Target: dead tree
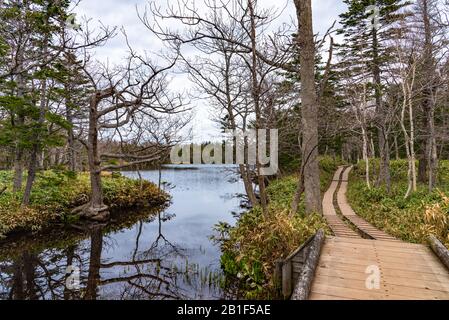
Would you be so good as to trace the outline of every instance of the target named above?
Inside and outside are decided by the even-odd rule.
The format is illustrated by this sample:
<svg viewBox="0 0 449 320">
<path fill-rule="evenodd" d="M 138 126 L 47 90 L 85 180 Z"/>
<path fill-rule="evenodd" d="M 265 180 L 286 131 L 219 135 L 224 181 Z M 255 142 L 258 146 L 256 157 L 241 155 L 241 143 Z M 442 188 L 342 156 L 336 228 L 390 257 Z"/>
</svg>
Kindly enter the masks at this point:
<svg viewBox="0 0 449 320">
<path fill-rule="evenodd" d="M 91 198 L 88 204 L 73 211 L 80 212 L 83 216 L 96 220 L 107 220 L 109 216 L 108 207 L 104 204 L 103 197 L 101 172 L 108 170 L 118 170 L 125 167 L 129 167 L 158 160 L 159 154 L 149 154 L 140 156 L 135 154 L 102 154 L 100 148 L 101 134 L 106 135 L 123 130 L 129 130 L 137 125 L 136 118 L 141 115 L 156 119 L 165 114 L 176 114 L 185 111 L 181 96 L 170 94 L 167 89 L 167 72 L 174 67 L 177 61 L 177 56 L 170 58 L 166 66 L 158 67 L 149 60 L 137 55 L 132 50 L 125 65 L 112 69 L 105 67 L 95 71 L 85 68 L 85 73 L 89 78 L 94 91 L 90 97 L 89 112 L 89 124 L 86 142 L 91 186 Z M 109 158 L 130 160 L 126 163 L 115 165 L 102 165 L 105 158 Z"/>
<path fill-rule="evenodd" d="M 209 9 L 206 14 L 200 14 L 187 1 L 179 0 L 176 6 L 169 6 L 167 10 L 163 11 L 154 4 L 150 7 L 150 11 L 157 19 L 153 24 L 146 13 L 142 18 L 150 29 L 159 35 L 161 39 L 175 43 L 190 44 L 200 40 L 209 42 L 220 41 L 228 45 L 235 53 L 247 56 L 248 68 L 252 71 L 251 76 L 253 104 L 256 110 L 261 91 L 260 87 L 264 80 L 259 71 L 254 72 L 256 67 L 264 64 L 274 68 L 298 74 L 299 68 L 290 63 L 294 57 L 294 49 L 298 44 L 291 42 L 291 34 L 295 32 L 289 28 L 283 28 L 271 35 L 265 36 L 265 41 L 255 40 L 257 36 L 257 24 L 262 23 L 267 27 L 261 29 L 266 30 L 277 15 L 257 14 L 257 1 L 236 0 L 228 3 L 217 3 L 213 1 L 204 1 L 205 6 Z M 318 123 L 309 120 L 306 115 L 304 122 L 313 130 L 307 133 L 304 141 L 303 160 L 307 159 L 307 168 L 305 189 L 308 195 L 306 199 L 308 212 L 321 212 L 321 204 L 319 188 L 318 149 Z M 314 100 L 314 108 L 319 104 L 317 91 L 321 91 L 315 85 L 314 64 L 315 58 L 315 43 L 312 31 L 306 44 L 312 43 L 310 54 L 313 56 L 311 60 L 312 74 L 308 84 L 313 86 L 313 97 L 310 101 Z M 187 32 L 180 32 L 166 27 L 160 22 L 164 20 L 173 20 L 178 21 L 187 28 Z M 245 31 L 241 37 L 239 33 L 229 35 L 227 21 L 238 23 L 241 29 Z M 311 116 L 318 110 L 312 111 L 306 107 L 304 112 Z M 326 75 L 319 88 L 323 88 L 327 79 Z M 257 110 L 254 111 L 257 119 Z M 235 8 L 240 8 L 236 13 Z M 263 47 L 257 44 L 263 43 Z"/>
</svg>

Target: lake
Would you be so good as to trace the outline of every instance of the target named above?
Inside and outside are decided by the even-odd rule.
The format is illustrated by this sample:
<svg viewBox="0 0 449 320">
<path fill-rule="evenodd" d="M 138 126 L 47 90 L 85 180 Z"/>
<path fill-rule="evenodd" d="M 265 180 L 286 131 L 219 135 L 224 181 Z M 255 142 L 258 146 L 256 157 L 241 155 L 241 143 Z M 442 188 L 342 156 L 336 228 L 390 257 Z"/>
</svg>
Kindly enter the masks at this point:
<svg viewBox="0 0 449 320">
<path fill-rule="evenodd" d="M 235 214 L 241 211 L 239 194 L 245 193 L 243 184 L 236 173 L 235 166 L 166 166 L 161 172 L 161 187 L 172 195 L 172 204 L 165 209 L 154 212 L 125 213 L 108 225 L 91 226 L 87 232 L 70 232 L 54 230 L 48 235 L 39 234 L 10 241 L 0 248 L 0 299 L 188 299 L 225 299 L 228 294 L 221 289 L 220 283 L 223 277 L 220 266 L 220 248 L 210 238 L 214 233 L 214 227 L 219 221 L 235 224 Z M 160 171 L 140 171 L 142 178 L 158 183 Z M 122 172 L 126 176 L 137 178 L 137 172 Z"/>
</svg>

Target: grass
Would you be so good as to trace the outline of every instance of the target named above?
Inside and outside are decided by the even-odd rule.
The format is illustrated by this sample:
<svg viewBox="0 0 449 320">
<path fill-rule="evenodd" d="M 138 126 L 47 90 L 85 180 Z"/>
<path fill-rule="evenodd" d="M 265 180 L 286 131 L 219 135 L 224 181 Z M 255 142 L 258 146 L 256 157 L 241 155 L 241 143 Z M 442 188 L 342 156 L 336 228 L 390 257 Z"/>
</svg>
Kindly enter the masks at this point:
<svg viewBox="0 0 449 320">
<path fill-rule="evenodd" d="M 64 221 L 69 222 L 77 218 L 70 215 L 70 210 L 89 201 L 90 190 L 89 174 L 85 173 L 74 174 L 62 171 L 45 171 L 38 174 L 33 190 L 30 205 L 26 207 L 21 206 L 22 193 L 13 193 L 11 189 L 12 182 L 12 171 L 0 171 L 0 189 L 8 185 L 8 190 L 0 196 L 0 238 L 16 231 L 37 231 L 47 226 L 53 221 Z M 102 177 L 105 203 L 113 210 L 138 207 L 155 206 L 163 204 L 169 199 L 168 195 L 162 192 L 152 183 L 144 181 L 141 186 L 139 181 L 131 179 L 116 174 Z"/>
<path fill-rule="evenodd" d="M 348 200 L 356 212 L 377 227 L 402 240 L 415 243 L 426 243 L 429 235 L 433 234 L 449 248 L 449 161 L 441 161 L 439 169 L 439 186 L 430 194 L 426 185 L 419 185 L 418 190 L 408 198 L 404 199 L 407 188 L 407 163 L 404 159 L 391 162 L 392 176 L 392 189 L 389 195 L 383 187 L 368 189 L 364 181 L 364 162 L 357 165 L 350 178 L 348 193 Z"/>
<path fill-rule="evenodd" d="M 278 298 L 273 276 L 276 261 L 285 258 L 293 251 L 321 228 L 329 232 L 326 222 L 320 215 L 304 215 L 304 205 L 302 204 L 297 214 L 291 214 L 290 205 L 297 186 L 297 177 L 290 175 L 271 182 L 267 189 L 270 201 L 267 215 L 263 215 L 260 208 L 255 208 L 243 214 L 234 228 L 223 223 L 215 227 L 220 234 L 219 240 L 222 251 L 221 263 L 230 283 L 238 281 L 238 291 L 245 299 L 269 299 Z M 320 162 L 321 172 L 321 185 L 323 193 L 328 186 L 337 167 L 338 163 L 329 158 L 322 158 Z"/>
</svg>

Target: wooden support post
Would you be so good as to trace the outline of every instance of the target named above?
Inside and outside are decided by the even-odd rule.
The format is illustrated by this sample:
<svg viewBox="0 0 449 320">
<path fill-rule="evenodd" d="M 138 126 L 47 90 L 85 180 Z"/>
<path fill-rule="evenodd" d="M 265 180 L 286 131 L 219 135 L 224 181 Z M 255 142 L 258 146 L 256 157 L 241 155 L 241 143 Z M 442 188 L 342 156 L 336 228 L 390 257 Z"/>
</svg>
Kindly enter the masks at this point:
<svg viewBox="0 0 449 320">
<path fill-rule="evenodd" d="M 283 261 L 281 260 L 277 260 L 275 263 L 274 279 L 275 283 L 274 284 L 277 291 L 278 293 L 281 289 L 282 291 L 282 273 Z"/>
<path fill-rule="evenodd" d="M 291 296 L 292 292 L 292 264 L 291 260 L 288 260 L 283 263 L 282 268 L 282 293 L 285 299 L 287 299 Z"/>
<path fill-rule="evenodd" d="M 307 300 L 310 292 L 312 283 L 318 263 L 320 258 L 322 246 L 323 246 L 325 238 L 325 234 L 323 230 L 319 230 L 315 236 L 312 242 L 308 251 L 308 255 L 299 281 L 296 285 L 291 298 L 293 300 Z"/>
<path fill-rule="evenodd" d="M 429 237 L 430 246 L 434 252 L 445 266 L 449 269 L 449 251 L 435 236 L 431 235 Z"/>
</svg>

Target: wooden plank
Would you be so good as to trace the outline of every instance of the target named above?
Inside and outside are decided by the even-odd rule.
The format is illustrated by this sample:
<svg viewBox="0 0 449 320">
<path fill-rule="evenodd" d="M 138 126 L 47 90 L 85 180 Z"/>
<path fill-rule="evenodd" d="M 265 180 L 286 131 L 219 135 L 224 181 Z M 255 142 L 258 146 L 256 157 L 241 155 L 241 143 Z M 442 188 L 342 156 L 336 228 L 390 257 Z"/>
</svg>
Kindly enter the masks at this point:
<svg viewBox="0 0 449 320">
<path fill-rule="evenodd" d="M 399 260 L 395 260 L 390 258 L 384 258 L 380 256 L 377 259 L 369 257 L 351 256 L 344 256 L 322 255 L 322 261 L 332 262 L 333 261 L 338 261 L 360 265 L 364 265 L 377 264 L 380 266 L 387 268 L 397 268 L 403 270 L 415 270 L 421 272 L 429 272 L 447 275 L 448 271 L 439 263 L 429 261 L 425 264 L 415 264 L 412 259 L 408 265 L 403 263 Z"/>
<path fill-rule="evenodd" d="M 419 279 L 430 282 L 449 283 L 449 275 L 445 276 L 437 276 L 432 273 L 422 273 L 410 271 L 403 270 L 387 269 L 382 269 L 382 275 L 385 276 L 399 277 L 411 279 Z M 342 263 L 335 263 L 331 266 L 324 264 L 319 264 L 317 272 L 321 272 L 323 270 L 331 270 L 347 272 L 356 272 L 364 273 L 366 269 L 360 266 L 353 265 Z"/>
<path fill-rule="evenodd" d="M 378 254 L 371 252 L 366 252 L 365 254 L 343 251 L 323 250 L 323 255 L 327 256 L 338 257 L 348 259 L 365 259 L 374 260 L 380 263 L 385 263 L 412 264 L 425 268 L 429 267 L 429 263 L 439 265 L 438 261 L 430 259 L 432 257 L 424 256 L 419 254 L 415 255 L 406 255 L 398 256 L 382 254 Z"/>
<path fill-rule="evenodd" d="M 441 268 L 440 263 L 434 261 L 429 259 L 427 260 L 420 256 L 413 257 L 407 256 L 398 257 L 381 255 L 382 256 L 372 256 L 368 254 L 361 258 L 358 254 L 357 256 L 351 255 L 345 254 L 347 255 L 334 255 L 337 257 L 348 259 L 354 259 L 364 261 L 366 261 L 362 259 L 375 260 L 379 264 L 383 265 L 400 264 L 412 264 L 420 269 L 426 269 L 430 267 L 430 266 L 434 266 L 443 273 L 443 269 Z"/>
<path fill-rule="evenodd" d="M 368 300 L 387 300 L 391 299 L 400 300 L 412 300 L 414 299 L 406 296 L 399 296 L 390 294 L 383 292 L 374 291 L 349 288 L 330 286 L 317 283 L 314 283 L 312 290 L 313 293 L 327 295 L 338 296 L 349 299 Z"/>
<path fill-rule="evenodd" d="M 400 286 L 389 283 L 385 283 L 385 281 L 381 281 L 381 285 L 380 289 L 371 289 L 366 288 L 366 282 L 363 280 L 346 279 L 342 279 L 334 277 L 321 276 L 316 278 L 314 284 L 321 285 L 351 289 L 355 289 L 367 291 L 380 292 L 387 294 L 392 294 L 396 296 L 408 297 L 414 299 L 437 300 L 444 300 L 449 299 L 449 292 L 440 291 L 436 290 L 418 289 L 411 290 L 411 287 L 404 286 Z"/>
<path fill-rule="evenodd" d="M 389 256 L 400 255 L 402 256 L 419 255 L 427 257 L 432 257 L 431 260 L 441 263 L 439 260 L 429 249 L 425 248 L 415 250 L 396 248 L 388 247 L 390 248 L 384 247 L 366 247 L 362 246 L 358 249 L 363 252 Z M 353 252 L 358 252 L 354 250 L 354 246 L 338 245 L 340 246 L 334 246 L 336 252 L 342 251 Z"/>
<path fill-rule="evenodd" d="M 347 246 L 343 245 L 334 245 L 326 244 L 322 251 L 328 251 L 337 254 L 350 252 L 363 255 L 370 254 L 382 254 L 388 256 L 402 257 L 406 257 L 418 255 L 427 257 L 433 257 L 435 261 L 439 261 L 430 250 L 425 249 L 421 250 L 395 249 L 379 247 L 362 247 L 351 245 Z"/>
<path fill-rule="evenodd" d="M 400 273 L 395 275 L 391 275 L 381 274 L 381 281 L 387 284 L 391 284 L 399 286 L 410 287 L 411 290 L 419 289 L 424 290 L 433 290 L 445 292 L 449 293 L 449 286 L 447 282 L 440 282 L 437 280 L 432 278 L 432 280 L 426 280 L 413 277 L 409 278 L 402 277 Z M 344 270 L 324 269 L 318 269 L 316 274 L 316 278 L 323 277 L 333 277 L 341 279 L 354 280 L 365 281 L 369 275 L 365 273 Z"/>
<path fill-rule="evenodd" d="M 341 297 L 336 296 L 321 294 L 312 292 L 310 296 L 310 300 L 350 300 L 352 299 Z"/>
<path fill-rule="evenodd" d="M 367 267 L 371 265 L 378 265 L 382 270 L 387 269 L 410 271 L 426 273 L 430 273 L 443 275 L 447 275 L 447 271 L 440 265 L 432 265 L 430 262 L 428 267 L 426 268 L 422 266 L 409 265 L 405 265 L 396 263 L 382 262 L 372 259 L 354 259 L 338 258 L 330 256 L 322 256 L 320 261 L 329 264 L 327 265 L 332 265 L 332 263 L 345 263 L 354 265 L 362 267 Z"/>
<path fill-rule="evenodd" d="M 361 245 L 370 246 L 374 245 L 377 246 L 397 248 L 412 249 L 417 249 L 428 248 L 421 244 L 416 244 L 394 241 L 374 240 L 364 239 L 358 238 L 360 239 L 350 239 L 334 237 L 334 238 L 329 239 L 325 242 L 330 243 L 354 244 Z"/>
<path fill-rule="evenodd" d="M 396 254 L 394 253 L 401 254 L 399 253 L 406 254 L 413 254 L 417 253 L 425 255 L 433 255 L 431 251 L 429 249 L 425 248 L 418 248 L 414 250 L 405 248 L 386 247 L 364 246 L 344 245 L 344 244 L 336 246 L 337 245 L 332 244 L 335 248 L 339 248 L 347 250 L 351 250 L 354 248 L 358 247 L 362 250 L 387 254 Z"/>
</svg>

